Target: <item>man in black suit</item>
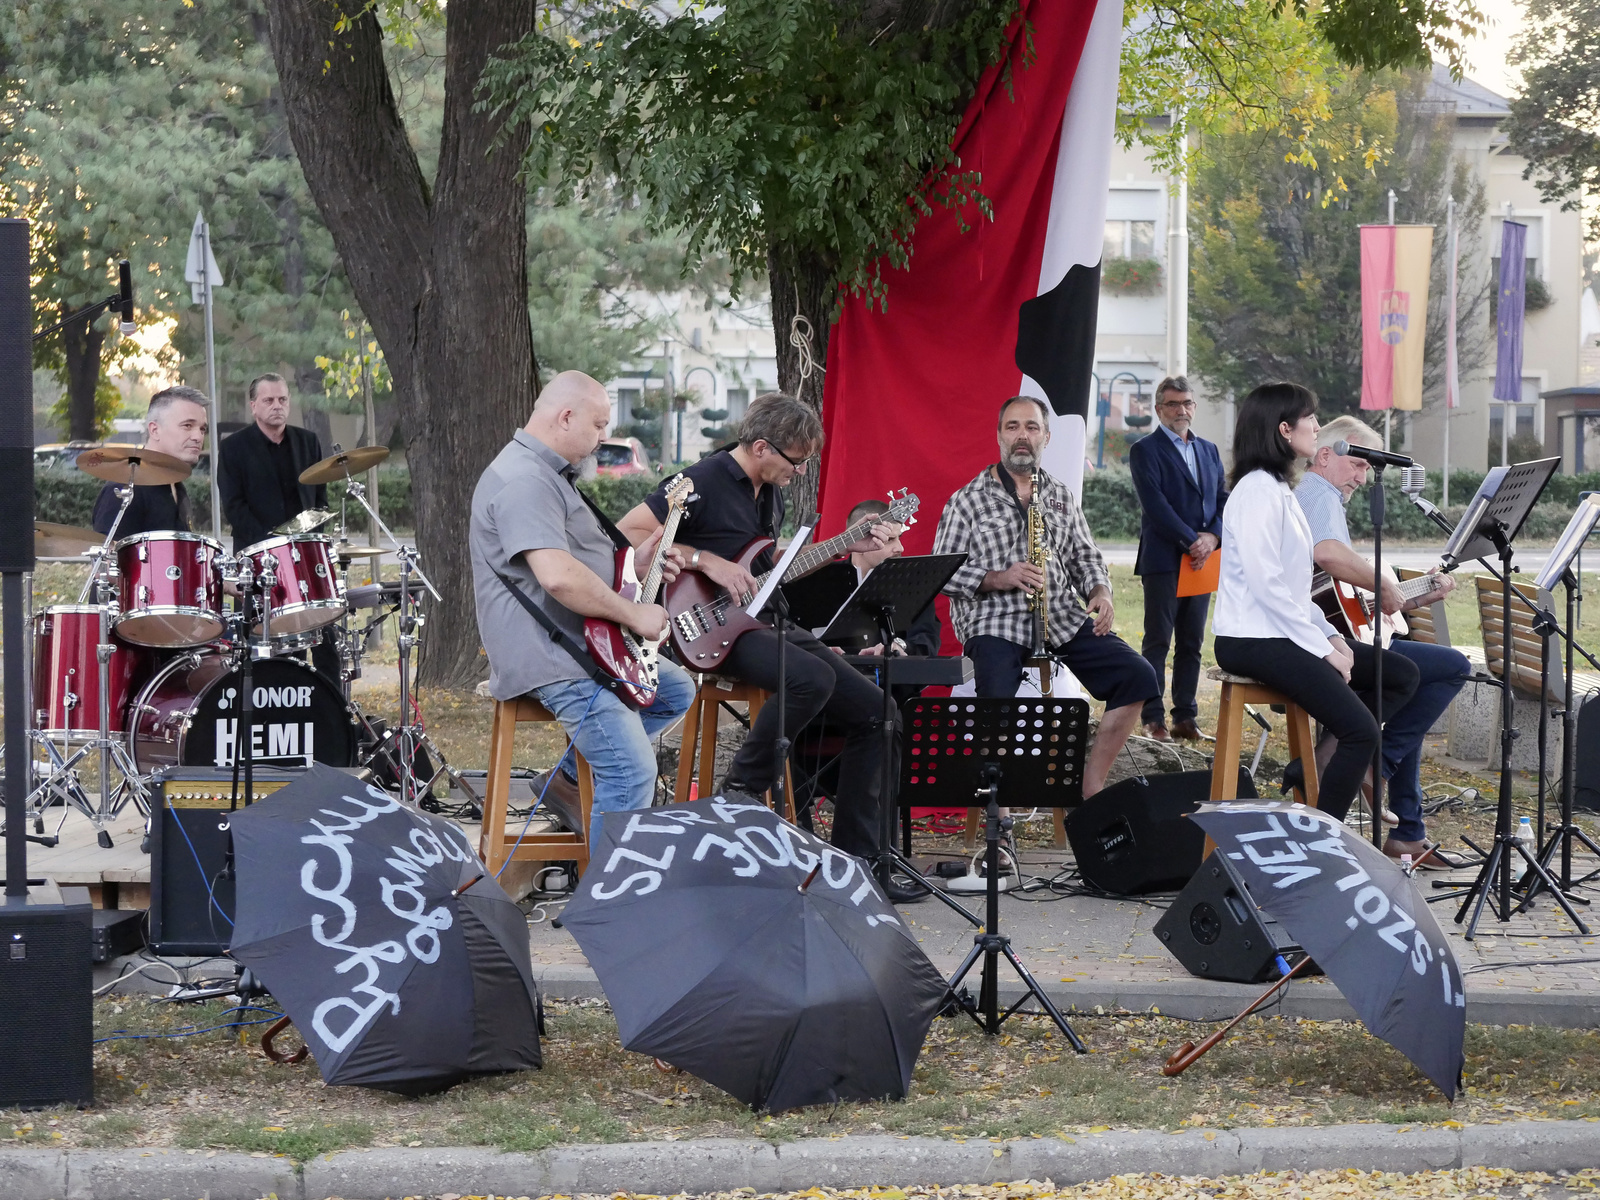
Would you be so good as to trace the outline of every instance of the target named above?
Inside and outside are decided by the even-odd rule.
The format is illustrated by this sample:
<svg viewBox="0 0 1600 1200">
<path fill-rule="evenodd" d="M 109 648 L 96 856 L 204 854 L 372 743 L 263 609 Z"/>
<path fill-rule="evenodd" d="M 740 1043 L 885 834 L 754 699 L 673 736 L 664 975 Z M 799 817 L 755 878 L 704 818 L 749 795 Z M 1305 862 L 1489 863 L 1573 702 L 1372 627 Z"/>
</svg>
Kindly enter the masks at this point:
<svg viewBox="0 0 1600 1200">
<path fill-rule="evenodd" d="M 1217 445 L 1194 435 L 1190 428 L 1196 404 L 1185 376 L 1164 378 L 1155 391 L 1157 429 L 1130 447 L 1129 464 L 1142 509 L 1140 538 L 1135 570 L 1142 583 L 1145 601 L 1142 652 L 1164 690 L 1167 651 L 1176 633 L 1172 678 L 1172 727 L 1169 734 L 1160 694 L 1145 703 L 1141 716 L 1147 736 L 1164 741 L 1174 737 L 1198 741 L 1196 694 L 1210 595 L 1177 597 L 1179 569 L 1185 557 L 1198 569 L 1219 546 L 1223 509 L 1228 495 Z"/>
<path fill-rule="evenodd" d="M 316 434 L 288 423 L 290 400 L 284 377 L 268 372 L 251 381 L 247 395 L 253 424 L 220 442 L 221 472 L 218 483 L 223 510 L 232 527 L 235 553 L 274 536 L 273 530 L 306 509 L 326 507 L 326 485 L 300 485 L 298 475 L 324 456 Z"/>
</svg>

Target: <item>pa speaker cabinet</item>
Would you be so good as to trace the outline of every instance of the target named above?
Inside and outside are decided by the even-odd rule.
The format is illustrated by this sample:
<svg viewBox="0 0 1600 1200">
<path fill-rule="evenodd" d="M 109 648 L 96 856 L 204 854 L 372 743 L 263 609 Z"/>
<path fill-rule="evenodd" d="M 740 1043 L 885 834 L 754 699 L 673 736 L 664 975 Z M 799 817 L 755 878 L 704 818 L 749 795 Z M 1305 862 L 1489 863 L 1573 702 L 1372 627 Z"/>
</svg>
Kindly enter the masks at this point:
<svg viewBox="0 0 1600 1200">
<path fill-rule="evenodd" d="M 86 888 L 61 889 L 45 881 L 24 897 L 0 898 L 0 1108 L 37 1108 L 61 1104 L 88 1106 L 93 1104 L 92 910 Z"/>
<path fill-rule="evenodd" d="M 1200 866 L 1206 835 L 1188 816 L 1209 799 L 1211 774 L 1208 770 L 1131 777 L 1101 791 L 1067 814 L 1066 831 L 1083 882 L 1096 889 L 1120 896 L 1181 889 Z M 1256 798 L 1256 792 L 1249 774 L 1241 767 L 1238 797 Z"/>
<path fill-rule="evenodd" d="M 236 890 L 230 866 L 233 769 L 178 767 L 156 773 L 151 846 L 151 892 L 149 916 L 149 948 L 162 956 L 204 956 L 224 954 L 231 940 Z M 305 775 L 304 770 L 253 768 L 252 802 L 269 801 L 273 793 Z M 239 805 L 245 804 L 241 771 Z"/>
<path fill-rule="evenodd" d="M 1574 805 L 1594 812 L 1600 812 L 1600 697 L 1591 695 L 1580 701 L 1575 727 L 1574 746 L 1575 755 L 1574 788 Z"/>
<path fill-rule="evenodd" d="M 1223 855 L 1214 853 L 1207 858 L 1153 928 L 1159 940 L 1191 974 L 1207 979 L 1245 983 L 1262 983 L 1277 978 L 1276 956 L 1300 948 L 1288 938 L 1281 926 L 1258 909 L 1246 886 Z"/>
</svg>

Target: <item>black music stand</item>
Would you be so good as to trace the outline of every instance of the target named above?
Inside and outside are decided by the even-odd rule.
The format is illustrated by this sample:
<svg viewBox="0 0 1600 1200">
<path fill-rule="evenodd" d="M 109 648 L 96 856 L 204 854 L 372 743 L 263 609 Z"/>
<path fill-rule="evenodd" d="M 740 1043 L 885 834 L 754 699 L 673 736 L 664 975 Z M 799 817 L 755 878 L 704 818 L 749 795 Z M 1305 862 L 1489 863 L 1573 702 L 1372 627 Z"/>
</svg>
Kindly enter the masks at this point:
<svg viewBox="0 0 1600 1200">
<path fill-rule="evenodd" d="M 1493 891 L 1495 916 L 1503 922 L 1528 906 L 1526 897 L 1515 911 L 1512 907 L 1512 854 L 1520 854 L 1526 866 L 1525 881 L 1539 880 L 1547 887 L 1578 930 L 1586 935 L 1589 930 L 1537 856 L 1514 837 L 1512 829 L 1512 750 L 1516 737 L 1512 680 L 1514 669 L 1514 640 L 1511 627 L 1513 541 L 1560 461 L 1552 458 L 1497 468 L 1487 476 L 1448 544 L 1444 558 L 1447 569 L 1453 569 L 1462 559 L 1480 556 L 1485 541 L 1497 551 L 1501 567 L 1502 607 L 1501 771 L 1494 842 L 1476 879 L 1468 886 L 1455 919 L 1458 925 L 1472 912 L 1465 936 L 1473 940 L 1483 909 Z"/>
<path fill-rule="evenodd" d="M 987 1033 L 994 1034 L 1032 996 L 1079 1054 L 1087 1049 L 1025 967 L 1000 929 L 998 874 L 1000 838 L 1012 821 L 1000 815 L 999 787 L 1003 778 L 1019 805 L 1058 807 L 1080 802 L 1088 743 L 1089 706 L 1083 699 L 992 699 L 915 697 L 905 703 L 907 753 L 901 769 L 902 782 L 916 792 L 923 803 L 934 806 L 986 808 L 986 921 L 974 936 L 974 946 L 948 983 L 946 1003 L 968 1013 Z M 1024 996 L 1001 1013 L 998 999 L 998 959 L 1003 954 L 1025 986 Z M 979 998 L 975 1003 L 960 983 L 981 957 L 983 961 Z"/>
<path fill-rule="evenodd" d="M 858 583 L 854 565 L 847 558 L 832 562 L 801 578 L 784 583 L 781 588 L 789 607 L 789 619 L 802 628 L 812 631 L 823 630 L 856 589 Z"/>
<path fill-rule="evenodd" d="M 894 829 L 899 810 L 894 774 L 896 720 L 892 686 L 894 670 L 891 648 L 895 637 L 906 631 L 965 561 L 966 553 L 902 557 L 883 561 L 860 583 L 820 636 L 820 641 L 857 648 L 881 643 L 885 657 L 881 677 L 883 704 L 880 726 L 883 743 L 881 767 L 879 848 L 873 866 L 880 884 L 886 887 L 896 869 L 977 925 L 977 918 L 924 877 L 895 846 Z"/>
</svg>

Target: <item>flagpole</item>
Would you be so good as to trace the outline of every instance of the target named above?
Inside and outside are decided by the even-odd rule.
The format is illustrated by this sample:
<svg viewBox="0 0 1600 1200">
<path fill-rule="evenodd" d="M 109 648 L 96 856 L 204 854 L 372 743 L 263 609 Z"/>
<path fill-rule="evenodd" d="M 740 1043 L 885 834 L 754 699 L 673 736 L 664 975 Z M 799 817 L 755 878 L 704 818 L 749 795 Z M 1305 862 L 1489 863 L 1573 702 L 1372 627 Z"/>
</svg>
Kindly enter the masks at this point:
<svg viewBox="0 0 1600 1200">
<path fill-rule="evenodd" d="M 1387 453 L 1391 448 L 1391 441 L 1393 406 L 1392 401 L 1389 409 L 1385 413 L 1384 436 L 1384 448 Z M 1392 188 L 1387 191 L 1387 223 L 1391 228 L 1395 223 L 1395 215 L 1396 193 Z"/>
<path fill-rule="evenodd" d="M 1457 371 L 1457 283 L 1458 249 L 1454 198 L 1452 193 L 1447 200 L 1447 246 L 1450 268 L 1448 299 L 1445 396 L 1443 435 L 1441 507 L 1447 508 L 1449 504 L 1449 492 L 1450 420 L 1453 409 L 1459 401 Z"/>
<path fill-rule="evenodd" d="M 204 253 L 202 262 L 204 315 L 207 371 L 207 392 L 211 409 L 210 434 L 211 451 L 210 462 L 210 493 L 212 538 L 221 542 L 221 520 L 219 483 L 220 455 L 218 441 L 220 429 L 220 421 L 216 379 L 213 318 L 213 293 L 209 268 L 211 257 L 209 241 L 209 224 L 201 217 L 201 231 Z"/>
</svg>

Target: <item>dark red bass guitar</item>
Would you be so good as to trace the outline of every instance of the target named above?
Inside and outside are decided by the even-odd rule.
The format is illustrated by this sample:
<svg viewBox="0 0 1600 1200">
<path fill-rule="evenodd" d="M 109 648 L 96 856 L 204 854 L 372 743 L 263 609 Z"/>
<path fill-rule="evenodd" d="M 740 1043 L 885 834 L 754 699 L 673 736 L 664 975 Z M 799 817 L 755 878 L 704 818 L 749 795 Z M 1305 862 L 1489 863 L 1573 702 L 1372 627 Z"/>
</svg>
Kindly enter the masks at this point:
<svg viewBox="0 0 1600 1200">
<path fill-rule="evenodd" d="M 685 571 L 668 587 L 665 602 L 669 618 L 669 629 L 679 661 L 691 671 L 714 671 L 740 636 L 752 629 L 766 627 L 767 623 L 750 615 L 746 608 L 754 594 L 734 597 L 697 571 Z M 890 511 L 863 519 L 833 538 L 799 552 L 783 577 L 785 582 L 802 577 L 826 564 L 866 537 L 874 524 L 911 525 L 920 502 L 917 496 L 902 489 L 899 496 L 890 494 Z M 748 571 L 758 554 L 775 544 L 770 538 L 757 538 L 746 546 L 735 561 Z M 755 576 L 758 588 L 765 582 L 771 571 Z"/>
<path fill-rule="evenodd" d="M 642 709 L 654 702 L 659 679 L 659 650 L 667 635 L 651 640 L 610 620 L 589 617 L 585 623 L 585 640 L 590 655 L 601 668 L 624 683 L 617 693 L 628 704 Z M 633 548 L 616 551 L 614 588 L 621 597 L 642 605 L 654 604 L 662 583 L 662 564 L 693 489 L 693 481 L 681 473 L 667 483 L 665 493 L 669 508 L 665 521 L 663 535 L 642 582 L 638 576 Z"/>
</svg>

